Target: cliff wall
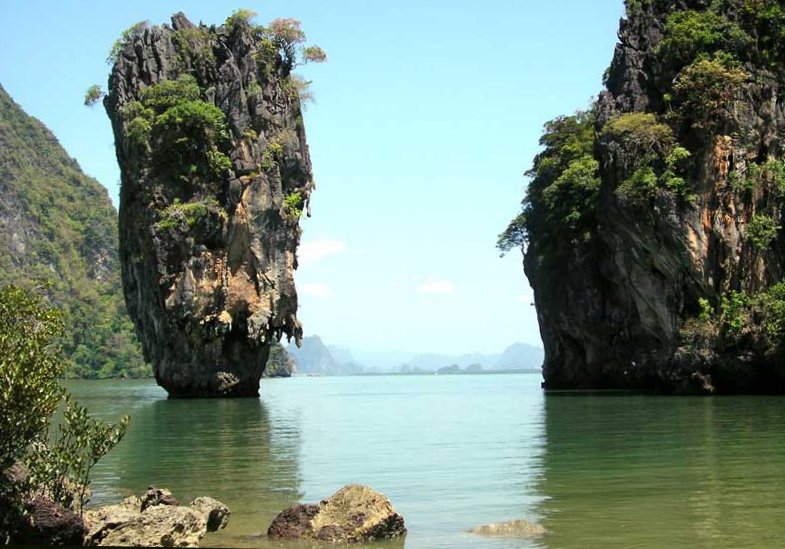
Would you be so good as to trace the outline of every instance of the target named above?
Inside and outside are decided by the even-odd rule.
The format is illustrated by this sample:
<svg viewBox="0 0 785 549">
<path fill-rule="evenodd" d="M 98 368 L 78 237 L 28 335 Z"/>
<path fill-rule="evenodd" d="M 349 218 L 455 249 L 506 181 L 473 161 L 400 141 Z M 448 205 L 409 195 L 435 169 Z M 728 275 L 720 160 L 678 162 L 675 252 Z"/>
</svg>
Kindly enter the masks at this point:
<svg viewBox="0 0 785 549">
<path fill-rule="evenodd" d="M 782 136 L 785 130 L 782 91 L 785 62 L 785 11 L 774 1 L 629 0 L 611 67 L 605 75 L 606 88 L 589 111 L 550 122 L 542 139 L 544 150 L 535 160 L 522 212 L 501 237 L 501 248 L 524 245 L 524 270 L 533 288 L 545 354 L 543 370 L 546 389 L 633 388 L 675 392 L 780 392 L 785 390 L 785 363 L 782 350 L 785 304 L 785 238 L 781 229 L 785 189 Z"/>
</svg>

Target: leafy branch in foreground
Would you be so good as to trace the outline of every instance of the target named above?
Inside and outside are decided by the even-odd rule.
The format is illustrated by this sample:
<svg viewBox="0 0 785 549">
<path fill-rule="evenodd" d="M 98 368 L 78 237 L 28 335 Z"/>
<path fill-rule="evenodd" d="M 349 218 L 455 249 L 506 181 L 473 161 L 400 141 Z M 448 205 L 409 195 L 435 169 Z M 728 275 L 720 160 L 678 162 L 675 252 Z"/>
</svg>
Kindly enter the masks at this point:
<svg viewBox="0 0 785 549">
<path fill-rule="evenodd" d="M 115 425 L 90 417 L 86 409 L 66 394 L 59 381 L 64 369 L 60 341 L 64 335 L 61 314 L 58 310 L 48 306 L 40 294 L 12 286 L 0 287 L 0 418 L 0 466 L 4 470 L 18 462 L 26 465 L 31 473 L 17 502 L 2 502 L 5 507 L 15 507 L 8 512 L 20 512 L 23 502 L 36 494 L 45 496 L 64 507 L 80 511 L 88 499 L 91 470 L 123 437 L 130 421 L 126 415 Z M 59 403 L 64 400 L 64 421 L 58 427 L 59 435 L 55 441 L 49 438 L 49 426 Z M 0 519 L 0 535 L 9 533 L 1 531 L 9 526 Z M 3 493 L 12 493 L 3 486 Z"/>
<path fill-rule="evenodd" d="M 65 400 L 64 421 L 58 426 L 59 436 L 55 441 L 39 441 L 34 445 L 30 463 L 31 479 L 47 497 L 65 507 L 82 511 L 89 497 L 90 473 L 99 460 L 118 444 L 125 434 L 130 420 L 128 415 L 123 416 L 117 424 L 112 424 L 90 417 L 86 408 L 75 402 L 70 395 L 66 395 Z"/>
</svg>

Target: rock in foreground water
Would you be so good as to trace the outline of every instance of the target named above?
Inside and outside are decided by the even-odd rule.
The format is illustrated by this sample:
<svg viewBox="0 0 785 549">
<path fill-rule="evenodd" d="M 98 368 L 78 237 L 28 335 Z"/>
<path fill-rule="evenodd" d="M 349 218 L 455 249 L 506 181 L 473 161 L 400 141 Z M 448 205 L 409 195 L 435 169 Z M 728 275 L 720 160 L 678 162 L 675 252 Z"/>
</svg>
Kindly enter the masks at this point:
<svg viewBox="0 0 785 549">
<path fill-rule="evenodd" d="M 85 545 L 111 546 L 176 547 L 196 547 L 207 532 L 223 528 L 228 522 L 229 510 L 224 504 L 212 498 L 198 498 L 188 507 L 179 505 L 168 490 L 151 487 L 142 498 L 130 496 L 118 504 L 85 511 L 84 518 L 89 530 L 85 538 Z"/>
<path fill-rule="evenodd" d="M 327 499 L 317 504 L 300 504 L 282 511 L 273 521 L 268 530 L 268 537 L 283 539 L 309 538 L 334 543 L 352 543 L 395 538 L 407 534 L 403 517 L 396 512 L 391 503 L 386 497 L 366 486 L 358 485 L 347 485 Z"/>
<path fill-rule="evenodd" d="M 470 532 L 479 535 L 497 537 L 522 538 L 535 537 L 543 535 L 548 532 L 542 525 L 524 520 L 515 520 L 504 522 L 484 525 L 471 529 Z"/>
</svg>

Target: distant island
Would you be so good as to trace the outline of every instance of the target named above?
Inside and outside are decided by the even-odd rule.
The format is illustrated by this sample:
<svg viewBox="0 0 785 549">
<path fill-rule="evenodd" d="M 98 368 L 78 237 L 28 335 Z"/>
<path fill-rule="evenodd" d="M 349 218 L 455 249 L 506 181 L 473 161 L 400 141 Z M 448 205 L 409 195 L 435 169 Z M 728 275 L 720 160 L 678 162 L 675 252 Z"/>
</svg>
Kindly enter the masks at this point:
<svg viewBox="0 0 785 549">
<path fill-rule="evenodd" d="M 433 353 L 423 354 L 400 352 L 367 351 L 325 344 L 318 335 L 303 337 L 301 348 L 291 343 L 286 349 L 295 362 L 295 374 L 328 376 L 345 375 L 428 375 L 485 374 L 526 372 L 539 373 L 543 357 L 543 349 L 523 343 L 514 343 L 498 354 L 486 354 L 474 353 L 458 355 L 438 354 Z"/>
</svg>

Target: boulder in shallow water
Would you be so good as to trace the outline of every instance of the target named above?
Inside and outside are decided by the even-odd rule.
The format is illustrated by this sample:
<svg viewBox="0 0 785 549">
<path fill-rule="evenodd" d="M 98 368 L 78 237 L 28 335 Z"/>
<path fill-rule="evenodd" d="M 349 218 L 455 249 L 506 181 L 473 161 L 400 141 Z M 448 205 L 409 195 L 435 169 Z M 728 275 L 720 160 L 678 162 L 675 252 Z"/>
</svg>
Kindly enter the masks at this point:
<svg viewBox="0 0 785 549">
<path fill-rule="evenodd" d="M 165 547 L 196 547 L 207 531 L 205 518 L 202 514 L 188 507 L 159 505 L 147 509 L 133 520 L 123 523 L 108 531 L 105 537 L 97 544 L 102 546 Z"/>
<path fill-rule="evenodd" d="M 475 534 L 487 536 L 498 537 L 525 538 L 544 535 L 547 531 L 542 525 L 524 520 L 514 520 L 505 522 L 488 524 L 473 528 L 470 532 Z"/>
<path fill-rule="evenodd" d="M 230 514 L 230 510 L 226 505 L 215 499 L 210 497 L 203 496 L 195 499 L 191 504 L 192 509 L 203 514 L 207 522 L 207 532 L 213 532 L 222 529 L 228 524 Z"/>
<path fill-rule="evenodd" d="M 89 529 L 84 543 L 88 545 L 110 546 L 179 547 L 195 547 L 206 533 L 224 527 L 228 521 L 229 509 L 222 503 L 212 498 L 203 497 L 195 499 L 191 506 L 181 506 L 168 490 L 151 487 L 142 498 L 132 496 L 125 499 L 121 503 L 85 511 L 85 521 Z"/>
<path fill-rule="evenodd" d="M 287 539 L 310 538 L 333 543 L 352 543 L 395 538 L 407 534 L 403 517 L 396 512 L 386 497 L 366 486 L 358 485 L 347 485 L 327 499 L 317 504 L 303 504 L 294 506 L 283 511 L 274 519 L 268 530 L 268 537 Z"/>
</svg>

